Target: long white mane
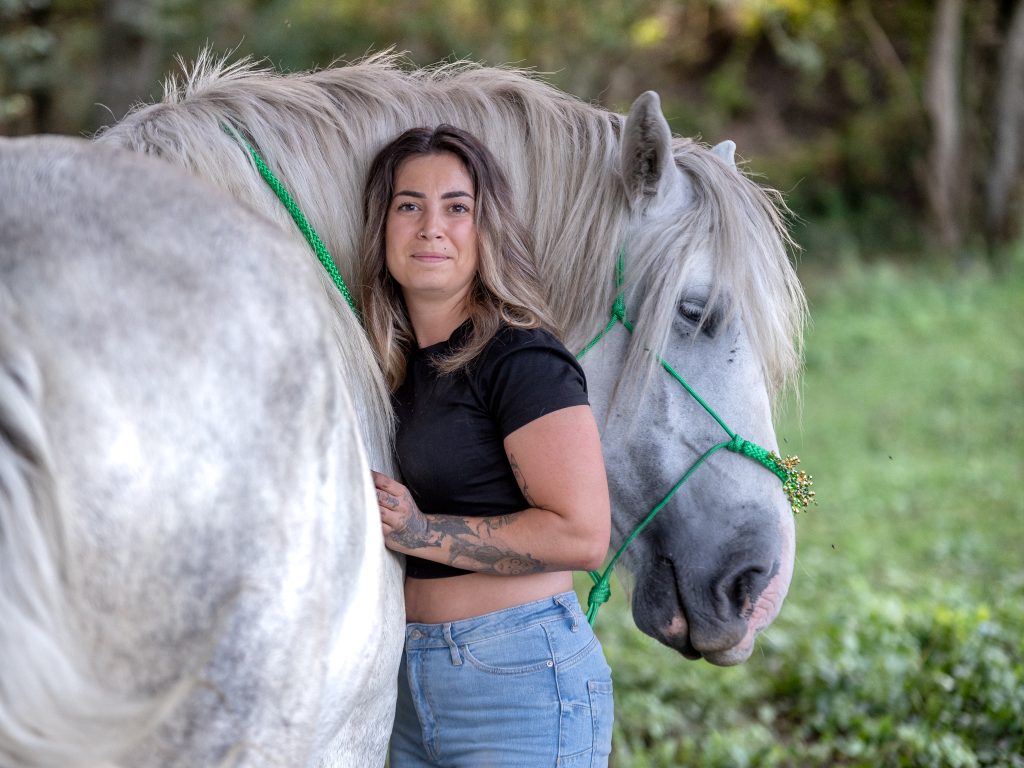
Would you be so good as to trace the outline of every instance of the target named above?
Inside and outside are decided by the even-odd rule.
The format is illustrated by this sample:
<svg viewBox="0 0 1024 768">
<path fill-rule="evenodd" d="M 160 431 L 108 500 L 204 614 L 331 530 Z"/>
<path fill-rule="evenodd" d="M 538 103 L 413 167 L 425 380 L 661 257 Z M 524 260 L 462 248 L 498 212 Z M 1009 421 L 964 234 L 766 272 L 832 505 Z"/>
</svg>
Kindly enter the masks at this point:
<svg viewBox="0 0 1024 768">
<path fill-rule="evenodd" d="M 248 61 L 230 63 L 205 52 L 182 80 L 168 79 L 163 102 L 141 108 L 101 134 L 98 140 L 157 155 L 214 181 L 290 229 L 294 227 L 285 210 L 262 181 L 234 133 L 249 139 L 289 190 L 325 242 L 347 283 L 356 275 L 357 245 L 363 218 L 362 189 L 370 160 L 379 148 L 410 126 L 452 123 L 477 135 L 499 156 L 509 176 L 521 214 L 534 233 L 540 268 L 566 345 L 577 350 L 606 322 L 615 293 L 615 264 L 621 247 L 626 254 L 626 289 L 644 296 L 642 307 L 630 308 L 637 326 L 624 376 L 642 382 L 655 362 L 647 350 L 661 348 L 677 311 L 678 297 L 697 255 L 710 253 L 713 270 L 710 309 L 742 317 L 773 396 L 798 371 L 805 303 L 787 252 L 788 241 L 781 202 L 702 145 L 687 139 L 675 139 L 674 158 L 692 184 L 690 204 L 681 218 L 676 207 L 638 217 L 626 198 L 619 169 L 623 116 L 583 102 L 548 85 L 530 73 L 463 62 L 410 70 L 400 56 L 383 52 L 352 64 L 285 76 Z"/>
</svg>

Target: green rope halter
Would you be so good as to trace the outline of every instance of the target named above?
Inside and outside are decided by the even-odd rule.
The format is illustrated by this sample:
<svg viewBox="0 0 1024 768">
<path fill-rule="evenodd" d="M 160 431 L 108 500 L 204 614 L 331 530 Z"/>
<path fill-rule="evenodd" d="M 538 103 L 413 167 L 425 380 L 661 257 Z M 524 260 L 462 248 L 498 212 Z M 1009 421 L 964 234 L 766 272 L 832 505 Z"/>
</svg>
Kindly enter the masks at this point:
<svg viewBox="0 0 1024 768">
<path fill-rule="evenodd" d="M 239 133 L 222 124 L 222 129 L 229 135 L 236 139 L 248 152 L 261 176 L 287 210 L 298 228 L 308 243 L 357 318 L 361 320 L 360 314 L 346 285 L 326 247 L 293 198 L 283 184 L 274 174 L 255 148 Z"/>
<path fill-rule="evenodd" d="M 695 461 L 679 480 L 631 533 L 615 553 L 603 572 L 589 571 L 594 584 L 588 596 L 587 620 L 593 626 L 599 609 L 611 597 L 610 576 L 615 565 L 626 549 L 668 503 L 678 490 L 700 466 L 722 448 L 749 457 L 779 477 L 794 514 L 814 503 L 813 478 L 802 470 L 798 471 L 799 458 L 795 456 L 782 459 L 779 455 L 743 438 L 728 427 L 720 416 L 706 403 L 666 360 L 657 355 L 658 362 L 720 425 L 729 438 L 711 447 Z M 624 294 L 624 273 L 625 251 L 624 246 L 619 253 L 616 268 L 616 282 L 617 294 L 613 304 L 609 322 L 576 356 L 579 360 L 613 329 L 619 323 L 630 333 L 634 333 L 634 325 L 627 319 Z"/>
</svg>

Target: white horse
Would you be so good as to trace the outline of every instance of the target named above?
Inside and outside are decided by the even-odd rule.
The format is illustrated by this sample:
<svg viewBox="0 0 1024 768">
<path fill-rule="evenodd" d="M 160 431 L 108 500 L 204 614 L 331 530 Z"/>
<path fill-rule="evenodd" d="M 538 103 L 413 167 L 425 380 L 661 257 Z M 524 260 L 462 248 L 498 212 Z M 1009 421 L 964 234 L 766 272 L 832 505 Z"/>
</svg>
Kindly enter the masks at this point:
<svg viewBox="0 0 1024 768">
<path fill-rule="evenodd" d="M 385 553 L 363 445 L 371 447 L 375 462 L 387 462 L 386 420 L 361 430 L 347 392 L 353 392 L 357 411 L 379 413 L 386 401 L 376 369 L 359 364 L 369 353 L 358 322 L 325 289 L 308 249 L 206 183 L 155 160 L 76 139 L 36 138 L 0 142 L 0 766 L 130 765 L 135 766 L 382 766 L 394 708 L 394 684 L 403 625 L 400 566 Z"/>
<path fill-rule="evenodd" d="M 776 449 L 770 403 L 798 369 L 806 302 L 787 254 L 788 240 L 776 198 L 735 170 L 730 143 L 714 152 L 686 139 L 673 138 L 654 93 L 642 95 L 626 117 L 588 105 L 520 72 L 461 64 L 405 72 L 393 56 L 384 53 L 356 64 L 288 76 L 202 58 L 184 83 L 169 81 L 163 102 L 140 108 L 98 139 L 161 157 L 213 181 L 295 233 L 286 211 L 256 172 L 242 140 L 250 141 L 298 202 L 348 280 L 355 274 L 356 247 L 362 221 L 361 191 L 369 161 L 379 148 L 409 126 L 452 123 L 475 134 L 496 152 L 511 177 L 521 214 L 535 232 L 537 255 L 561 332 L 570 348 L 580 349 L 604 326 L 620 289 L 635 333 L 615 329 L 584 360 L 602 433 L 613 498 L 613 544 L 618 545 L 700 454 L 727 434 L 672 377 L 650 378 L 660 364 L 652 349 L 672 364 L 735 431 L 769 449 Z M 701 656 L 716 664 L 734 664 L 750 656 L 755 634 L 774 619 L 788 589 L 795 554 L 791 512 L 777 477 L 744 456 L 720 451 L 689 479 L 622 560 L 636 580 L 632 611 L 640 628 L 688 656 Z M 624 284 L 615 283 L 616 262 L 624 251 Z"/>
</svg>

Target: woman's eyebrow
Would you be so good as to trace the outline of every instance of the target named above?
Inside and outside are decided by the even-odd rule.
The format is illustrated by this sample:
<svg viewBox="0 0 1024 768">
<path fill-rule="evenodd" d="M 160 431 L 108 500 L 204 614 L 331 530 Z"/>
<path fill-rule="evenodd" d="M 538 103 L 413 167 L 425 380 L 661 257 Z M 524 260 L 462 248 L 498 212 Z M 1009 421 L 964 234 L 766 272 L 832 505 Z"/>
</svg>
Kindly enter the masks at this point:
<svg viewBox="0 0 1024 768">
<path fill-rule="evenodd" d="M 426 194 L 425 193 L 409 190 L 402 190 L 394 193 L 394 197 L 405 196 L 421 199 L 426 199 Z M 450 199 L 460 197 L 467 197 L 473 200 L 473 195 L 467 192 L 459 190 L 448 192 L 441 195 L 441 199 Z"/>
</svg>

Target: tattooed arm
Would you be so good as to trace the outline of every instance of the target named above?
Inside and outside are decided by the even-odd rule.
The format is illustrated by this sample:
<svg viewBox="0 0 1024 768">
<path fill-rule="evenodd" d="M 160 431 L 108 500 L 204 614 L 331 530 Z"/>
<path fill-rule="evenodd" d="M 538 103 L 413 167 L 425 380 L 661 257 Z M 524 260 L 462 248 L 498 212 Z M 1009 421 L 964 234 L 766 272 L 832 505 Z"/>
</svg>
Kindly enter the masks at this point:
<svg viewBox="0 0 1024 768">
<path fill-rule="evenodd" d="M 475 571 L 505 575 L 518 575 L 548 571 L 580 570 L 598 568 L 606 553 L 610 534 L 610 513 L 607 485 L 597 430 L 589 406 L 574 406 L 549 413 L 521 427 L 505 439 L 504 446 L 513 471 L 529 507 L 516 513 L 487 517 L 466 517 L 423 514 L 416 506 L 407 488 L 383 474 L 373 473 L 386 545 L 393 550 Z"/>
</svg>

